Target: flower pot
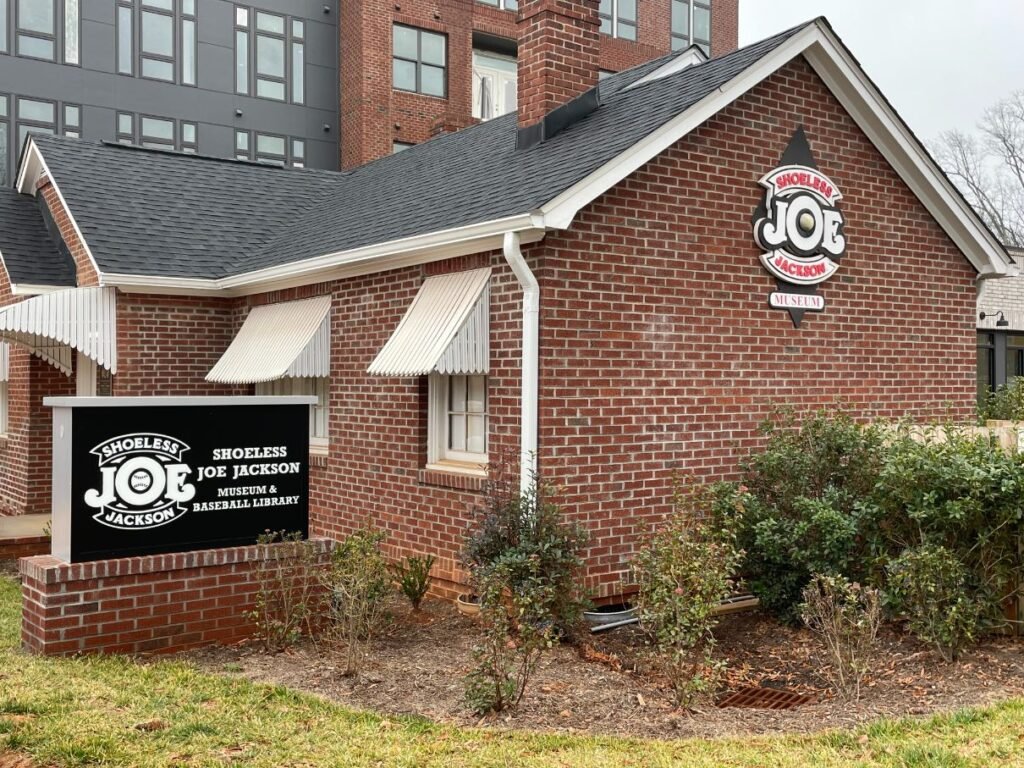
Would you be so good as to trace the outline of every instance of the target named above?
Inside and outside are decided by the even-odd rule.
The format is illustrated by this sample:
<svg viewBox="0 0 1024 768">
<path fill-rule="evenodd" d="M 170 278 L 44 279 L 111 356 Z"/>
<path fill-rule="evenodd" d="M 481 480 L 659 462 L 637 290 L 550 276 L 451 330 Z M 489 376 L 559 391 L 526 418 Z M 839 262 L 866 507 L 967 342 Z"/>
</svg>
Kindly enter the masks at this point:
<svg viewBox="0 0 1024 768">
<path fill-rule="evenodd" d="M 476 617 L 479 615 L 481 609 L 479 596 L 471 594 L 460 594 L 457 598 L 456 605 L 459 612 L 465 616 Z"/>
<path fill-rule="evenodd" d="M 620 603 L 610 605 L 600 606 L 591 611 L 585 611 L 583 614 L 585 621 L 591 626 L 600 626 L 619 623 L 636 618 L 637 613 L 637 609 L 629 603 Z"/>
</svg>

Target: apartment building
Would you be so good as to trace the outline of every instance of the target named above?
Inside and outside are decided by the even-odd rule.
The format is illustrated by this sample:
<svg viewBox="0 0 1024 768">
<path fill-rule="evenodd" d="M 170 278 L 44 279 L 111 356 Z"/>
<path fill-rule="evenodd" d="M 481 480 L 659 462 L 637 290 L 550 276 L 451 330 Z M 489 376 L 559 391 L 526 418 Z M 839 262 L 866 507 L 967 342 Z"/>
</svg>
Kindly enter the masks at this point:
<svg viewBox="0 0 1024 768">
<path fill-rule="evenodd" d="M 218 0 L 0 0 L 0 184 L 9 185 L 26 134 L 32 131 L 248 160 L 327 169 L 355 166 L 447 131 L 513 110 L 516 103 L 517 0 L 359 0 L 259 0 L 253 3 Z M 600 0 L 601 71 L 615 72 L 693 43 L 716 56 L 737 47 L 737 0 Z"/>
</svg>

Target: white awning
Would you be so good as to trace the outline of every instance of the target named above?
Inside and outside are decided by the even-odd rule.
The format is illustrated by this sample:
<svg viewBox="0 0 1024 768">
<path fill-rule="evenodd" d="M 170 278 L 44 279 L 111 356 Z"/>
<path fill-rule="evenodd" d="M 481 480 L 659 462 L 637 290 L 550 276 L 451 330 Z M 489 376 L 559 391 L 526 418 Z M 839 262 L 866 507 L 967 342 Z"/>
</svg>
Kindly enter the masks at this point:
<svg viewBox="0 0 1024 768">
<path fill-rule="evenodd" d="M 247 384 L 271 381 L 287 377 L 328 377 L 330 370 L 330 318 L 331 296 L 320 296 L 314 298 L 259 306 L 252 308 L 238 333 L 220 359 L 206 376 L 207 381 L 219 383 Z"/>
<path fill-rule="evenodd" d="M 489 366 L 489 283 L 491 269 L 481 269 L 429 277 L 424 282 L 409 308 L 390 338 L 368 369 L 369 374 L 391 376 L 419 376 L 434 372 L 445 374 L 487 374 Z"/>
<path fill-rule="evenodd" d="M 0 339 L 23 346 L 70 376 L 72 372 L 73 349 L 79 352 L 116 375 L 116 294 L 113 288 L 84 287 L 58 291 L 33 297 L 0 309 Z"/>
</svg>

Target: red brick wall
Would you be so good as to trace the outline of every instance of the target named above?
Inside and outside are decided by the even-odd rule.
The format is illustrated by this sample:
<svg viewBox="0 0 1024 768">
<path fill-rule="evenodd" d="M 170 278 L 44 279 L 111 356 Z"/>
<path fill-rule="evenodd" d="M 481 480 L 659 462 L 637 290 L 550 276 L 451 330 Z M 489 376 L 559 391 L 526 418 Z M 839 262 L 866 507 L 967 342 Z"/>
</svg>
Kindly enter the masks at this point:
<svg viewBox="0 0 1024 768">
<path fill-rule="evenodd" d="M 0 561 L 30 557 L 48 553 L 51 549 L 51 538 L 47 536 L 25 536 L 14 538 L 6 538 L 0 539 Z"/>
<path fill-rule="evenodd" d="M 94 286 L 99 285 L 98 274 L 87 251 L 84 243 L 75 231 L 70 218 L 61 202 L 56 189 L 49 179 L 43 179 L 37 193 L 42 195 L 69 250 L 76 266 L 77 286 Z"/>
<path fill-rule="evenodd" d="M 79 653 L 164 653 L 216 643 L 233 643 L 253 636 L 254 626 L 245 613 L 253 609 L 259 584 L 254 575 L 262 558 L 267 557 L 267 548 L 252 546 L 82 563 L 71 565 L 46 555 L 20 561 L 23 600 L 22 643 L 25 650 L 44 655 L 69 655 Z M 322 540 L 316 544 L 322 558 L 329 552 L 330 543 Z"/>
<path fill-rule="evenodd" d="M 673 469 L 715 479 L 735 476 L 738 459 L 758 444 L 757 425 L 777 406 L 816 408 L 844 402 L 864 418 L 913 416 L 970 420 L 974 403 L 974 273 L 969 264 L 802 60 L 793 62 L 582 211 L 569 232 L 549 236 L 536 250 L 542 259 L 541 459 L 547 477 L 566 489 L 564 501 L 592 530 L 591 575 L 608 586 L 620 579 L 637 536 L 667 511 Z M 794 329 L 788 315 L 766 305 L 775 281 L 762 269 L 751 233 L 751 215 L 763 195 L 757 179 L 776 165 L 795 128 L 803 123 L 820 167 L 842 190 L 848 248 L 838 274 L 819 290 L 828 303 L 824 314 L 807 314 L 801 329 Z"/>
<path fill-rule="evenodd" d="M 472 38 L 475 31 L 513 40 L 519 38 L 515 12 L 500 10 L 472 0 L 407 0 L 399 4 L 375 0 L 340 3 L 340 81 L 341 167 L 350 168 L 391 153 L 393 142 L 418 143 L 428 140 L 441 127 L 447 131 L 472 124 Z M 448 96 L 444 99 L 392 90 L 392 24 L 396 22 L 441 32 L 448 35 Z M 639 0 L 637 42 L 600 35 L 598 65 L 603 70 L 620 71 L 670 51 L 670 0 Z M 737 0 L 715 0 L 712 13 L 712 53 L 717 56 L 737 48 Z"/>
</svg>

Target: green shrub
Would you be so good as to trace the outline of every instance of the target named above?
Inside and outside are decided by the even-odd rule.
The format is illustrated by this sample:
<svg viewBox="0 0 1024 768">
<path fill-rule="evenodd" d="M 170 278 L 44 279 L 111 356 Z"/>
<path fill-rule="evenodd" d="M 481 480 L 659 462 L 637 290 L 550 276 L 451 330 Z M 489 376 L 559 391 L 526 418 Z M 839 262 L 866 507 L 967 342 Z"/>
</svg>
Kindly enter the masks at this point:
<svg viewBox="0 0 1024 768">
<path fill-rule="evenodd" d="M 944 547 L 926 544 L 907 551 L 889 565 L 889 582 L 887 596 L 894 610 L 907 615 L 910 630 L 920 639 L 933 645 L 946 661 L 954 661 L 962 650 L 973 642 L 982 605 L 968 594 L 969 571 L 953 553 Z"/>
<path fill-rule="evenodd" d="M 331 565 L 324 575 L 326 589 L 330 597 L 330 630 L 333 638 L 344 644 L 345 676 L 357 675 L 362 659 L 370 648 L 373 635 L 384 616 L 387 600 L 393 593 L 393 585 L 386 562 L 380 548 L 385 536 L 383 532 L 363 527 L 337 544 L 332 555 Z"/>
<path fill-rule="evenodd" d="M 989 392 L 978 402 L 978 409 L 979 419 L 983 422 L 987 420 L 1007 420 L 1020 421 L 1024 420 L 1024 377 L 1019 377 L 1012 380 L 1009 384 L 1001 386 L 993 392 Z"/>
<path fill-rule="evenodd" d="M 421 603 L 430 586 L 430 573 L 436 558 L 432 555 L 420 556 L 408 556 L 403 562 L 393 564 L 390 569 L 398 583 L 399 588 L 402 593 L 410 602 L 414 611 L 418 611 Z"/>
<path fill-rule="evenodd" d="M 256 627 L 255 635 L 267 651 L 276 652 L 288 648 L 300 638 L 303 628 L 309 629 L 311 620 L 318 613 L 317 596 L 317 555 L 313 543 L 303 539 L 301 532 L 268 531 L 258 537 L 257 542 L 263 552 L 256 565 L 254 575 L 257 588 L 253 609 L 246 614 Z"/>
<path fill-rule="evenodd" d="M 806 626 L 820 637 L 826 648 L 828 656 L 828 664 L 822 674 L 845 699 L 859 699 L 863 678 L 870 670 L 874 648 L 881 622 L 881 601 L 879 591 L 847 580 L 843 576 L 815 574 L 811 582 L 804 588 L 801 616 Z"/>
<path fill-rule="evenodd" d="M 763 449 L 751 455 L 743 464 L 746 495 L 736 521 L 739 546 L 747 552 L 743 570 L 753 594 L 757 595 L 767 610 L 787 621 L 797 621 L 803 590 L 814 573 L 843 574 L 858 579 L 866 578 L 872 566 L 871 540 L 861 534 L 874 526 L 875 508 L 864 502 L 869 499 L 884 459 L 883 433 L 877 428 L 857 424 L 846 413 L 817 412 L 798 424 L 793 415 L 781 416 L 761 426 L 767 439 Z"/>
<path fill-rule="evenodd" d="M 518 705 L 542 652 L 560 636 L 576 629 L 583 607 L 577 578 L 583 563 L 581 552 L 586 540 L 582 527 L 565 522 L 563 511 L 554 498 L 553 491 L 535 476 L 531 487 L 522 492 L 507 462 L 492 467 L 484 507 L 480 508 L 464 544 L 463 559 L 480 600 L 483 638 L 473 651 L 477 666 L 466 678 L 467 703 L 477 712 L 498 711 Z"/>
<path fill-rule="evenodd" d="M 673 687 L 677 706 L 689 707 L 697 695 L 711 692 L 723 665 L 712 657 L 715 641 L 712 631 L 717 622 L 714 611 L 718 603 L 732 592 L 734 570 L 741 559 L 732 530 L 727 526 L 713 525 L 712 508 L 723 499 L 721 489 L 676 490 L 673 512 L 668 519 L 640 549 L 632 564 L 638 591 L 635 597 L 640 623 L 654 649 L 657 661 L 667 674 Z"/>
</svg>

